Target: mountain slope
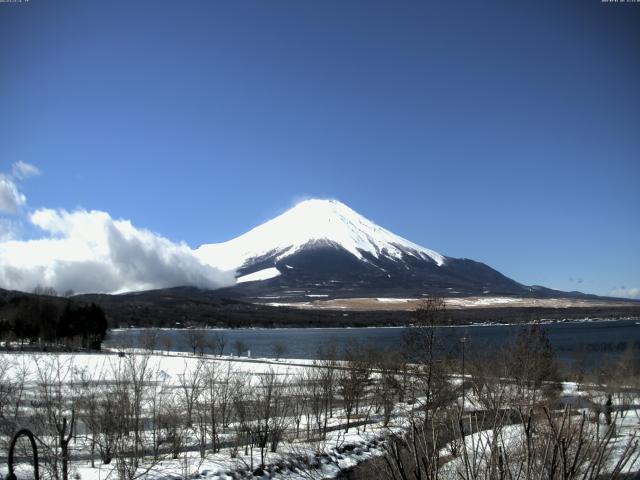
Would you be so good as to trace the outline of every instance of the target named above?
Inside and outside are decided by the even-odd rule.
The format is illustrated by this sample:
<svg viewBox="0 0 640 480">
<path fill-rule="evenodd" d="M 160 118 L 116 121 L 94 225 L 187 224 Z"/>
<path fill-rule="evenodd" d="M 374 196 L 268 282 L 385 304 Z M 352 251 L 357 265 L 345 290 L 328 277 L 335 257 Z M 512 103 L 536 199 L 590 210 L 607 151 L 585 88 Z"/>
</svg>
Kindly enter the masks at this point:
<svg viewBox="0 0 640 480">
<path fill-rule="evenodd" d="M 283 214 L 228 242 L 201 246 L 196 252 L 201 261 L 223 269 L 235 269 L 238 273 L 238 285 L 227 290 L 227 294 L 257 297 L 282 297 L 291 298 L 315 296 L 341 297 L 398 295 L 417 296 L 429 294 L 454 295 L 500 294 L 534 296 L 541 293 L 505 276 L 485 264 L 471 260 L 451 258 L 407 240 L 377 225 L 337 200 L 314 200 L 302 202 Z"/>
</svg>

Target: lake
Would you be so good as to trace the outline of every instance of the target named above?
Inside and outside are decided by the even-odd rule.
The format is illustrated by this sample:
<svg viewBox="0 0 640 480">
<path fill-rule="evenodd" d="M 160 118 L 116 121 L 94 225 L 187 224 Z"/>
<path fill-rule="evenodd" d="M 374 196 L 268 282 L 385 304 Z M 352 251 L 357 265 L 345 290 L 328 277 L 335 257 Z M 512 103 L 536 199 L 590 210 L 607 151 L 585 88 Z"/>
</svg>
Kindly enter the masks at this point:
<svg viewBox="0 0 640 480">
<path fill-rule="evenodd" d="M 277 345 L 282 352 L 280 358 L 317 359 L 320 351 L 333 345 L 338 352 L 358 344 L 372 347 L 381 351 L 401 348 L 404 336 L 410 331 L 410 327 L 389 327 L 385 328 L 317 328 L 311 329 L 289 328 L 265 329 L 209 329 L 197 330 L 205 337 L 205 345 L 213 340 L 216 335 L 222 335 L 225 340 L 225 354 L 233 354 L 236 342 L 243 342 L 252 357 L 273 357 Z M 605 361 L 618 358 L 629 348 L 640 358 L 640 320 L 635 320 L 595 321 L 552 323 L 543 325 L 562 364 L 569 366 L 579 360 L 591 367 Z M 502 346 L 514 337 L 521 327 L 514 325 L 473 325 L 452 327 L 436 327 L 438 337 L 442 339 L 444 350 L 455 354 L 462 337 L 468 337 L 466 348 L 472 351 L 483 352 Z M 110 331 L 105 342 L 106 347 L 139 346 L 142 339 L 149 331 L 145 329 L 124 329 Z M 190 351 L 184 329 L 163 329 L 158 331 L 157 348 L 164 349 L 166 337 L 170 338 L 170 351 Z M 205 347 L 206 352 L 212 352 L 211 347 Z"/>
</svg>

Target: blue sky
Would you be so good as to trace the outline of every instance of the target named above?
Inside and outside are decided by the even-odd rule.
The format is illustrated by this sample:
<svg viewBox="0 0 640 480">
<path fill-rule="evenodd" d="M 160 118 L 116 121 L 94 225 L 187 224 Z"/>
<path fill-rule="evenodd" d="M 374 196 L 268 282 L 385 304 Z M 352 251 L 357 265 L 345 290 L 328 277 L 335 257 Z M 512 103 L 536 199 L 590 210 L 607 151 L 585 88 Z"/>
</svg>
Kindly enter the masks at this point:
<svg viewBox="0 0 640 480">
<path fill-rule="evenodd" d="M 605 295 L 622 287 L 640 297 L 640 55 L 640 4 L 609 4 L 594 0 L 568 1 L 369 2 L 349 1 L 160 1 L 104 2 L 31 0 L 23 3 L 0 3 L 0 171 L 25 199 L 13 210 L 5 208 L 0 223 L 5 239 L 29 239 L 44 235 L 28 219 L 38 208 L 99 210 L 193 247 L 229 239 L 291 207 L 296 200 L 311 196 L 337 198 L 392 231 L 443 254 L 483 261 L 520 282 Z M 41 175 L 11 175 L 14 163 L 21 161 L 37 167 Z"/>
</svg>

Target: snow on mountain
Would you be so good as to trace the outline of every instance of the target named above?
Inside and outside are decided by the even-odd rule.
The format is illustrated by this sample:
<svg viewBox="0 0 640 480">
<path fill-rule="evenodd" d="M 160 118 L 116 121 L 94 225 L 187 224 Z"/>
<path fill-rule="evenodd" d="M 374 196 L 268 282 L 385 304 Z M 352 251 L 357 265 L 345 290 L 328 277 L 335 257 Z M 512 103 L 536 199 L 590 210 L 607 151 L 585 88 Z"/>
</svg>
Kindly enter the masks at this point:
<svg viewBox="0 0 640 480">
<path fill-rule="evenodd" d="M 281 275 L 280 271 L 274 267 L 270 267 L 253 273 L 238 277 L 236 281 L 240 283 L 255 281 L 265 280 L 277 277 L 277 276 Z"/>
<path fill-rule="evenodd" d="M 377 225 L 337 200 L 310 199 L 302 202 L 281 215 L 232 240 L 223 243 L 203 245 L 196 250 L 196 255 L 205 263 L 224 270 L 236 270 L 248 264 L 253 260 L 273 256 L 279 261 L 313 244 L 336 244 L 358 259 L 366 261 L 362 253 L 369 254 L 376 258 L 386 257 L 392 259 L 399 259 L 407 255 L 423 260 L 431 260 L 440 267 L 446 262 L 445 256 L 409 241 Z M 269 269 L 270 274 L 275 274 Z"/>
</svg>

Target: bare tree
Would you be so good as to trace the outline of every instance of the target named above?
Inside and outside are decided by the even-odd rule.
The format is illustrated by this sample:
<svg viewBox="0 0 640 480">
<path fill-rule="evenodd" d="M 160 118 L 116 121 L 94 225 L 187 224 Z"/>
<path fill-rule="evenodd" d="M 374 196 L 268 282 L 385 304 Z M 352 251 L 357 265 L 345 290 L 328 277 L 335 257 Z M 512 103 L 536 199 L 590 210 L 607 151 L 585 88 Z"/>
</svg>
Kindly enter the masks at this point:
<svg viewBox="0 0 640 480">
<path fill-rule="evenodd" d="M 97 448 L 101 459 L 104 464 L 110 464 L 120 442 L 120 438 L 129 432 L 123 430 L 121 421 L 122 407 L 117 400 L 118 391 L 110 388 L 104 392 L 104 396 L 96 398 L 95 412 L 90 421 L 92 436 L 92 442 Z"/>
<path fill-rule="evenodd" d="M 248 351 L 248 347 L 245 343 L 238 339 L 234 342 L 233 347 L 235 352 L 237 356 L 242 356 L 242 354 Z"/>
<path fill-rule="evenodd" d="M 189 328 L 184 330 L 182 335 L 185 343 L 186 343 L 190 350 L 194 355 L 197 353 L 203 354 L 205 344 L 202 332 L 195 329 Z"/>
<path fill-rule="evenodd" d="M 508 348 L 508 354 L 510 358 L 508 376 L 514 380 L 519 397 L 518 402 L 525 410 L 544 404 L 548 405 L 557 400 L 559 373 L 556 357 L 545 330 L 539 324 L 532 324 L 521 328 L 515 339 Z"/>
<path fill-rule="evenodd" d="M 224 335 L 219 332 L 214 332 L 210 337 L 208 342 L 209 346 L 214 355 L 222 356 L 224 354 L 224 350 L 226 345 L 226 339 Z"/>
<path fill-rule="evenodd" d="M 515 400 L 513 387 L 509 382 L 510 360 L 508 355 L 504 356 L 504 349 L 491 349 L 487 348 L 482 355 L 479 353 L 473 353 L 467 364 L 467 371 L 470 376 L 468 383 L 474 397 L 484 410 L 492 412 L 497 412 L 507 404 L 511 400 Z"/>
<path fill-rule="evenodd" d="M 430 297 L 421 303 L 414 313 L 414 326 L 404 338 L 406 360 L 411 365 L 407 379 L 407 388 L 410 393 L 410 401 L 417 407 L 410 409 L 408 417 L 409 427 L 406 435 L 394 436 L 390 442 L 386 460 L 389 474 L 394 478 L 437 479 L 439 470 L 441 445 L 440 440 L 444 431 L 450 428 L 450 421 L 447 409 L 456 398 L 454 389 L 448 379 L 448 373 L 440 357 L 442 353 L 440 340 L 437 336 L 436 327 L 448 323 L 448 318 L 444 301 L 437 297 Z M 457 431 L 462 431 L 462 419 L 458 418 L 459 427 Z"/>
<path fill-rule="evenodd" d="M 122 480 L 132 480 L 144 475 L 156 464 L 148 460 L 143 466 L 142 462 L 145 454 L 143 421 L 144 407 L 148 394 L 148 389 L 154 378 L 154 373 L 149 363 L 150 357 L 148 353 L 137 355 L 132 354 L 118 359 L 117 363 L 112 365 L 114 376 L 114 395 L 116 403 L 117 413 L 116 418 L 118 423 L 117 428 L 118 433 L 115 439 L 114 454 L 118 474 Z"/>
<path fill-rule="evenodd" d="M 278 360 L 287 352 L 287 347 L 283 344 L 279 342 L 274 344 L 272 349 L 275 359 Z"/>
<path fill-rule="evenodd" d="M 227 362 L 226 367 L 222 369 L 217 396 L 218 406 L 222 428 L 224 429 L 229 427 L 233 398 L 237 391 L 242 391 L 247 380 L 246 375 L 235 371 L 231 363 Z"/>
<path fill-rule="evenodd" d="M 164 349 L 167 353 L 171 351 L 173 345 L 173 341 L 172 337 L 170 333 L 168 333 L 162 336 L 162 344 L 164 348 Z"/>
<path fill-rule="evenodd" d="M 156 371 L 154 377 L 149 386 L 148 413 L 148 433 L 151 437 L 151 442 L 153 453 L 153 457 L 156 462 L 160 459 L 160 449 L 162 441 L 161 436 L 161 428 L 160 415 L 165 409 L 165 400 L 170 393 L 171 385 L 167 385 L 167 375 L 162 371 Z"/>
<path fill-rule="evenodd" d="M 309 392 L 307 384 L 305 382 L 306 376 L 302 373 L 292 377 L 288 385 L 288 390 L 287 394 L 290 404 L 290 408 L 293 421 L 295 425 L 295 438 L 300 438 L 300 425 L 305 414 L 305 413 L 309 412 L 308 404 L 309 400 Z M 307 419 L 307 424 L 310 422 Z"/>
<path fill-rule="evenodd" d="M 159 336 L 157 331 L 152 329 L 145 329 L 139 334 L 138 340 L 140 348 L 148 350 L 153 353 L 158 346 L 159 342 Z"/>
<path fill-rule="evenodd" d="M 91 467 L 95 469 L 95 462 L 94 457 L 99 433 L 98 410 L 99 397 L 101 393 L 98 387 L 100 380 L 91 376 L 88 371 L 81 372 L 81 392 L 77 403 L 78 413 L 78 419 L 87 429 L 89 433 L 88 438 L 90 445 Z"/>
<path fill-rule="evenodd" d="M 179 385 L 182 392 L 182 404 L 186 413 L 186 426 L 190 428 L 193 423 L 193 410 L 196 403 L 204 388 L 202 375 L 203 371 L 203 363 L 198 361 L 194 368 L 191 368 L 191 363 L 185 361 L 183 373 L 178 376 Z"/>
<path fill-rule="evenodd" d="M 161 407 L 158 418 L 158 422 L 161 433 L 160 438 L 160 444 L 168 448 L 172 459 L 177 459 L 184 444 L 186 429 L 186 423 L 181 415 L 183 404 L 182 399 L 173 394 L 167 394 Z"/>
<path fill-rule="evenodd" d="M 24 402 L 25 383 L 29 378 L 28 366 L 22 357 L 22 361 L 12 360 L 6 357 L 0 357 L 0 441 L 2 446 L 11 436 L 17 429 L 19 419 L 22 413 Z"/>
<path fill-rule="evenodd" d="M 337 383 L 342 400 L 346 418 L 345 432 L 348 432 L 353 414 L 358 414 L 361 400 L 370 379 L 372 365 L 367 356 L 366 352 L 357 346 L 355 348 L 349 349 L 344 353 L 347 359 L 342 365 L 338 373 Z"/>
<path fill-rule="evenodd" d="M 231 403 L 233 411 L 233 424 L 235 444 L 231 454 L 232 458 L 237 455 L 240 447 L 244 445 L 245 451 L 245 455 L 249 455 L 249 449 L 251 452 L 251 469 L 253 469 L 253 442 L 251 441 L 249 423 L 251 419 L 250 415 L 249 394 L 248 390 L 250 382 L 246 375 L 238 374 L 234 376 L 234 386 L 231 391 L 232 393 Z"/>
<path fill-rule="evenodd" d="M 310 427 L 313 424 L 318 433 L 324 437 L 327 431 L 322 427 L 327 424 L 323 420 L 326 410 L 327 398 L 324 380 L 323 369 L 313 366 L 304 369 L 304 384 L 306 388 L 308 397 L 307 420 L 307 439 L 310 439 L 311 434 Z"/>
<path fill-rule="evenodd" d="M 213 454 L 218 451 L 219 437 L 219 432 L 221 423 L 218 398 L 218 394 L 220 389 L 221 369 L 217 362 L 206 362 L 203 366 L 202 372 L 203 382 L 203 390 L 199 407 L 202 411 L 204 417 L 205 431 L 205 442 L 207 433 L 211 441 Z"/>
<path fill-rule="evenodd" d="M 38 427 L 37 431 L 47 452 L 44 457 L 46 466 L 49 473 L 55 480 L 67 480 L 69 473 L 69 442 L 73 439 L 76 416 L 78 393 L 70 388 L 75 383 L 73 378 L 74 366 L 72 360 L 64 360 L 58 355 L 38 357 L 35 363 L 37 372 L 36 380 L 38 400 L 32 404 L 35 413 L 34 418 Z"/>
<path fill-rule="evenodd" d="M 288 405 L 285 386 L 287 382 L 286 378 L 280 379 L 276 373 L 271 369 L 260 376 L 258 387 L 258 393 L 255 397 L 252 409 L 253 415 L 248 424 L 249 431 L 260 451 L 260 465 L 264 469 L 268 451 L 275 452 L 288 424 Z"/>
<path fill-rule="evenodd" d="M 397 398 L 399 400 L 403 397 L 402 388 L 403 390 L 402 374 L 405 370 L 403 367 L 404 363 L 402 358 L 392 352 L 386 352 L 378 357 L 374 364 L 378 372 L 379 376 L 378 381 L 374 383 L 374 401 L 377 409 L 382 409 L 383 413 L 383 426 L 388 426 L 395 403 Z"/>
</svg>

